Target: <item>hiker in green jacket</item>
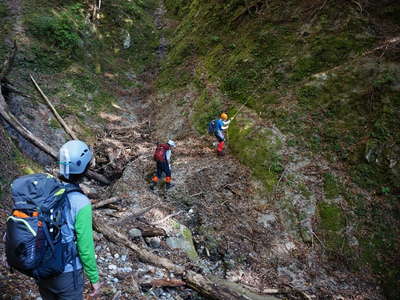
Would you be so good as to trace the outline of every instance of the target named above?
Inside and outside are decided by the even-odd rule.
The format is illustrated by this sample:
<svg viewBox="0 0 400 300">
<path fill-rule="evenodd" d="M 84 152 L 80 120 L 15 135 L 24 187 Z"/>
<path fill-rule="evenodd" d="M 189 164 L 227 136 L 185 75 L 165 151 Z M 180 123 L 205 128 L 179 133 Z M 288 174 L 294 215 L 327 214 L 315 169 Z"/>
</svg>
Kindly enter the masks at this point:
<svg viewBox="0 0 400 300">
<path fill-rule="evenodd" d="M 67 228 L 62 229 L 63 234 L 63 238 L 76 240 L 77 254 L 75 263 L 67 264 L 64 269 L 63 273 L 53 278 L 38 280 L 39 290 L 43 300 L 51 300 L 55 299 L 70 300 L 79 300 L 83 299 L 84 282 L 83 269 L 91 284 L 91 296 L 97 295 L 100 290 L 100 284 L 98 271 L 95 256 L 92 226 L 92 208 L 89 199 L 83 194 L 79 192 L 72 192 L 67 195 L 70 205 L 70 209 L 67 215 Z M 63 182 L 77 184 L 86 172 L 90 165 L 93 156 L 87 145 L 83 142 L 76 140 L 72 140 L 63 145 L 60 150 L 60 178 Z M 72 232 L 74 236 L 67 236 Z M 73 264 L 75 264 L 75 271 Z"/>
</svg>

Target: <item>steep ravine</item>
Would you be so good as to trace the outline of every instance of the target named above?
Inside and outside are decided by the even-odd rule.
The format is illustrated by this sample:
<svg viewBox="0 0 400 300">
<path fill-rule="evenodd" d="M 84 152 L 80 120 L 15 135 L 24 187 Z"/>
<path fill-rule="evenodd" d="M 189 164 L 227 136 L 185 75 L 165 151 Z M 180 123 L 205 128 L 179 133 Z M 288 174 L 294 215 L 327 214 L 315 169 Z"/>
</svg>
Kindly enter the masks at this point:
<svg viewBox="0 0 400 300">
<path fill-rule="evenodd" d="M 130 66 L 132 59 L 126 52 L 114 58 L 124 70 L 118 73 L 118 64 L 109 65 L 102 60 L 100 73 L 90 73 L 91 67 L 82 71 L 89 78 L 77 77 L 84 81 L 80 85 L 74 77 L 79 73 L 79 59 L 65 71 L 50 75 L 42 70 L 37 74 L 63 113 L 66 120 L 81 137 L 88 140 L 98 150 L 102 169 L 110 174 L 117 173 L 114 184 L 107 188 L 97 186 L 94 182 L 85 181 L 86 188 L 97 197 L 122 196 L 124 201 L 96 212 L 97 216 L 118 230 L 131 236 L 132 240 L 155 253 L 208 274 L 212 274 L 259 289 L 278 288 L 286 292 L 280 297 L 294 299 L 309 297 L 323 299 L 383 299 L 383 294 L 367 262 L 364 267 L 354 268 L 354 253 L 360 251 L 357 230 L 359 216 L 349 200 L 356 201 L 355 196 L 375 202 L 375 195 L 355 184 L 339 160 L 334 164 L 323 152 L 307 151 L 294 142 L 297 137 L 272 119 L 266 118 L 251 104 L 240 113 L 229 130 L 228 155 L 223 158 L 216 157 L 212 146 L 213 138 L 200 135 L 208 120 L 223 109 L 235 110 L 234 98 L 219 89 L 219 75 L 210 71 L 210 65 L 194 55 L 188 61 L 182 58 L 181 64 L 171 63 L 180 44 L 171 34 L 180 22 L 164 16 L 165 8 L 162 3 L 144 12 L 153 18 L 153 35 L 146 31 L 132 33 L 132 49 L 140 39 L 149 37 L 157 41 L 140 53 L 145 62 L 142 68 Z M 197 293 L 185 288 L 149 288 L 149 281 L 174 276 L 164 270 L 142 263 L 125 248 L 112 244 L 100 234 L 96 234 L 96 250 L 101 275 L 105 283 L 100 298 L 109 300 L 120 290 L 122 299 L 200 299 Z M 54 122 L 49 111 L 39 100 L 10 95 L 8 102 L 21 120 L 36 134 L 56 147 L 67 138 Z M 161 185 L 153 194 L 147 188 L 154 166 L 151 156 L 156 141 L 163 141 L 169 138 L 175 139 L 178 145 L 173 155 L 173 179 L 176 187 L 166 194 Z M 32 282 L 17 274 L 10 274 L 2 266 L 0 289 L 6 299 L 18 299 L 19 287 L 26 285 L 24 299 L 35 299 L 38 295 Z M 166 237 L 140 238 L 137 229 L 152 223 L 166 231 Z M 30 71 L 25 65 L 17 63 L 30 59 L 29 46 L 21 52 L 11 78 L 16 79 L 22 71 Z M 121 225 L 119 221 L 130 213 L 152 205 L 156 207 L 139 218 L 126 221 Z M 102 105 L 96 106 L 103 90 L 99 93 L 100 87 L 113 96 Z M 9 172 L 2 174 L 2 188 L 15 174 Z M 194 0 L 189 15 L 202 7 Z M 120 154 L 114 162 L 107 161 L 107 154 Z M 323 76 L 310 81 L 312 85 L 323 84 Z M 182 85 L 178 88 L 164 88 L 167 81 L 173 85 L 177 82 Z M 181 31 L 181 37 L 191 40 L 193 33 Z M 166 1 L 170 16 L 175 13 L 170 1 Z M 98 28 L 104 34 L 108 29 L 99 21 Z M 22 75 L 20 86 L 27 86 L 26 76 Z M 104 147 L 106 139 L 114 139 L 109 148 Z M 179 75 L 170 75 L 175 68 L 183 72 Z M 198 51 L 194 40 L 193 47 L 184 51 Z M 219 43 L 217 37 L 211 37 L 212 43 Z M 117 39 L 114 46 L 127 39 Z M 5 148 L 15 147 L 7 141 Z M 158 60 L 162 60 L 159 76 Z M 5 215 L 6 209 L 2 206 L 1 215 Z M 90 89 L 93 80 L 98 85 Z M 182 1 L 181 8 L 189 9 Z M 120 35 L 126 38 L 125 28 Z M 155 62 L 145 57 L 155 57 Z M 166 37 L 173 39 L 171 45 Z"/>
</svg>

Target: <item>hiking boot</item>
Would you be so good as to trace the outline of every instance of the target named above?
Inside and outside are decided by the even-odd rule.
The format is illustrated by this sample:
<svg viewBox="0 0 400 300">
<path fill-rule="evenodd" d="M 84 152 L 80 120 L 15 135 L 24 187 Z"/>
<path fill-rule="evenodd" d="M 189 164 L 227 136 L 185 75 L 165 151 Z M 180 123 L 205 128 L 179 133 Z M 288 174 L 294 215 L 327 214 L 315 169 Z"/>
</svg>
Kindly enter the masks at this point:
<svg viewBox="0 0 400 300">
<path fill-rule="evenodd" d="M 166 183 L 166 190 L 168 190 L 175 186 L 175 185 L 170 183 Z"/>
<path fill-rule="evenodd" d="M 217 151 L 217 155 L 220 156 L 225 156 L 225 152 L 223 151 Z"/>
</svg>

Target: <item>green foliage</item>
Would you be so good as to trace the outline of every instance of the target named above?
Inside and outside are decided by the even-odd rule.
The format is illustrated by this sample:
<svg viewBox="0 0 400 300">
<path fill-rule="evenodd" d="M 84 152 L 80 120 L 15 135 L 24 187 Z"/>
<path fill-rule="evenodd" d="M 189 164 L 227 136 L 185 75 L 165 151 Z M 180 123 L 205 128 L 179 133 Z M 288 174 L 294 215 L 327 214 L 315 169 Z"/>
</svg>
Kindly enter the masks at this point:
<svg viewBox="0 0 400 300">
<path fill-rule="evenodd" d="M 52 118 L 49 122 L 49 126 L 54 129 L 58 129 L 61 128 L 61 127 L 58 121 L 57 120 Z"/>
<path fill-rule="evenodd" d="M 341 192 L 341 188 L 334 175 L 330 173 L 325 173 L 323 176 L 324 182 L 323 180 L 324 185 L 324 189 L 325 195 L 327 199 L 333 199 L 339 196 Z"/>
<path fill-rule="evenodd" d="M 210 99 L 205 89 L 203 93 L 197 100 L 195 106 L 195 112 L 193 118 L 194 126 L 199 133 L 204 134 L 208 134 L 207 132 L 208 124 L 211 120 L 216 119 L 222 110 L 222 100 L 216 97 Z"/>
<path fill-rule="evenodd" d="M 9 32 L 10 28 L 11 28 L 10 23 L 6 18 L 8 15 L 8 10 L 5 4 L 6 3 L 1 2 L 0 5 L 0 40 L 3 41 Z M 0 59 L 6 57 L 4 56 L 8 54 L 9 50 L 6 44 L 4 43 L 0 43 Z"/>
<path fill-rule="evenodd" d="M 0 3 L 0 19 L 7 17 L 8 13 L 8 10 L 5 4 L 6 3 L 1 2 L 3 3 Z"/>
<path fill-rule="evenodd" d="M 319 229 L 323 236 L 325 243 L 326 248 L 333 253 L 344 255 L 347 254 L 343 250 L 347 249 L 346 240 L 344 236 L 344 231 L 346 223 L 345 218 L 340 208 L 335 205 L 322 202 L 318 204 L 318 211 L 320 219 L 319 224 Z"/>
<path fill-rule="evenodd" d="M 60 12 L 54 12 L 50 15 L 37 15 L 32 18 L 29 23 L 29 29 L 32 34 L 39 39 L 41 39 L 55 46 L 65 50 L 69 50 L 72 52 L 76 51 L 76 47 L 82 47 L 83 42 L 82 39 L 84 31 L 86 28 L 83 8 L 81 4 L 75 4 L 66 8 Z"/>
<path fill-rule="evenodd" d="M 334 35 L 319 37 L 319 36 L 310 41 L 310 54 L 299 59 L 295 67 L 293 74 L 292 79 L 297 80 L 301 80 L 313 74 L 325 71 L 339 64 L 343 64 L 350 56 L 358 54 L 372 44 L 370 40 L 361 39 L 359 40 L 351 34 L 345 33 L 340 34 L 336 33 Z"/>
<path fill-rule="evenodd" d="M 277 153 L 280 148 L 280 143 L 268 130 L 257 128 L 256 125 L 248 121 L 239 119 L 230 125 L 228 136 L 228 141 L 229 147 L 242 163 L 251 168 L 253 175 L 263 183 L 267 191 L 271 192 L 277 181 L 278 176 L 283 172 L 282 157 Z"/>
</svg>

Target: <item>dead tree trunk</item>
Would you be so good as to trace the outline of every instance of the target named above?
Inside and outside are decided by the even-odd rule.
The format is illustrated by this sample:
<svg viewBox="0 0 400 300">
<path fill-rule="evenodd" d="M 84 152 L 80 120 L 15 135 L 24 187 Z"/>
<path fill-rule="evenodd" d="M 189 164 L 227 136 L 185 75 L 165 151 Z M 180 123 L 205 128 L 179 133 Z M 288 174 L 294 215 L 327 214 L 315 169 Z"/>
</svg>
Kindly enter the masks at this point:
<svg viewBox="0 0 400 300">
<path fill-rule="evenodd" d="M 119 197 L 114 197 L 107 199 L 96 202 L 92 204 L 93 209 L 97 209 L 113 203 L 120 201 L 123 198 Z"/>
<path fill-rule="evenodd" d="M 206 277 L 198 273 L 186 269 L 182 266 L 177 265 L 168 259 L 160 257 L 151 253 L 145 249 L 141 248 L 128 239 L 130 238 L 115 230 L 110 226 L 99 220 L 95 217 L 93 223 L 95 230 L 101 233 L 109 240 L 117 244 L 123 245 L 135 252 L 142 261 L 161 267 L 182 276 L 187 286 L 197 291 L 208 298 L 215 299 L 223 299 L 264 300 L 278 300 L 278 298 L 267 295 L 259 295 L 248 290 L 238 284 L 214 277 L 210 276 Z"/>
<path fill-rule="evenodd" d="M 46 102 L 52 112 L 56 118 L 62 126 L 67 133 L 75 140 L 77 140 L 78 139 L 76 135 L 74 133 L 68 126 L 58 113 L 48 98 L 41 89 L 31 74 L 30 77 L 36 88 L 38 90 L 42 97 Z"/>
</svg>

